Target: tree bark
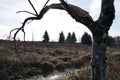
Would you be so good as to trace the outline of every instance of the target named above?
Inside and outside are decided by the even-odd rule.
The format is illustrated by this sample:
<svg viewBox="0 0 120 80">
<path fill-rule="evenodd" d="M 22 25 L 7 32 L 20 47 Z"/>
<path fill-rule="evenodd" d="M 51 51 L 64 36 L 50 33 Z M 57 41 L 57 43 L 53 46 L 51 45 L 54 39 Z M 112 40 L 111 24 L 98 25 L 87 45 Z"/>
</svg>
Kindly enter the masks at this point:
<svg viewBox="0 0 120 80">
<path fill-rule="evenodd" d="M 105 33 L 104 33 L 100 35 L 99 34 L 99 38 L 98 35 L 94 33 L 93 39 L 93 43 L 92 48 L 93 46 L 92 51 L 92 55 L 93 53 L 92 58 L 91 64 L 92 68 L 92 80 L 106 80 L 106 48 L 107 44 L 106 46 L 107 36 L 109 34 Z M 97 31 L 96 32 L 97 34 Z"/>
<path fill-rule="evenodd" d="M 93 54 L 92 61 L 93 59 L 92 64 L 92 80 L 106 80 L 106 62 L 105 64 L 106 56 L 105 52 L 106 50 L 105 43 L 101 42 L 102 43 L 99 43 L 95 41 L 93 43 Z"/>
<path fill-rule="evenodd" d="M 93 39 L 93 48 L 92 53 L 93 53 L 91 65 L 92 67 L 92 80 L 106 80 L 106 50 L 107 42 L 108 32 L 110 28 L 115 17 L 114 3 L 114 0 L 102 0 L 101 14 L 100 15 L 99 19 L 96 21 L 95 22 L 93 25 L 94 28 L 92 29 Z"/>
</svg>

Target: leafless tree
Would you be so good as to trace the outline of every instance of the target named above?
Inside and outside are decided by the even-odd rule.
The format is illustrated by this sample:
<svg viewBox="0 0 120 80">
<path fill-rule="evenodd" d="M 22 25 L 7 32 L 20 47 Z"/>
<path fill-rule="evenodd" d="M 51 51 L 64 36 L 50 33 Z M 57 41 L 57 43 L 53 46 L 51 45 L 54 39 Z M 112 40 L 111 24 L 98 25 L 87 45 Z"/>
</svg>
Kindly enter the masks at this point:
<svg viewBox="0 0 120 80">
<path fill-rule="evenodd" d="M 60 0 L 60 3 L 56 3 L 49 5 L 46 4 L 50 1 L 49 0 L 46 2 L 42 9 L 39 13 L 37 12 L 34 6 L 31 2 L 30 0 L 28 0 L 28 1 L 32 7 L 35 13 L 32 13 L 28 11 L 18 11 L 18 13 L 23 12 L 24 12 L 34 15 L 34 17 L 29 17 L 25 19 L 21 27 L 20 28 L 12 29 L 17 31 L 15 32 L 14 37 L 14 41 L 16 41 L 16 37 L 19 31 L 21 31 L 25 33 L 24 28 L 26 23 L 30 20 L 41 20 L 45 13 L 50 9 L 58 9 L 67 11 L 70 16 L 78 22 L 83 24 L 84 25 L 92 32 L 93 38 L 93 44 L 92 53 L 92 55 L 93 53 L 91 62 L 92 70 L 92 80 L 106 80 L 106 43 L 109 29 L 112 24 L 115 17 L 114 2 L 114 0 L 102 0 L 101 11 L 101 12 L 100 16 L 98 20 L 94 21 L 87 11 L 84 10 L 74 5 L 70 4 L 69 4 L 63 0 Z"/>
</svg>

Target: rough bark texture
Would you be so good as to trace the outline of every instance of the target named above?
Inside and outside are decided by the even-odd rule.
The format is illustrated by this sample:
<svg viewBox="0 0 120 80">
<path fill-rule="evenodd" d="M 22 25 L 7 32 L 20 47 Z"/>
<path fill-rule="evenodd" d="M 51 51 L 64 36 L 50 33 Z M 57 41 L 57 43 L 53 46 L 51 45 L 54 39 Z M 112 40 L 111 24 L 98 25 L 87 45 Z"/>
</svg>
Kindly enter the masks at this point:
<svg viewBox="0 0 120 80">
<path fill-rule="evenodd" d="M 83 24 L 92 32 L 93 36 L 93 48 L 92 52 L 93 54 L 91 62 L 92 68 L 92 80 L 106 80 L 106 61 L 105 63 L 106 59 L 106 44 L 108 33 L 109 30 L 115 16 L 114 3 L 113 5 L 114 1 L 115 0 L 102 0 L 101 11 L 101 13 L 99 19 L 97 21 L 93 21 L 92 17 L 90 16 L 88 12 L 74 5 L 68 4 L 63 0 L 60 0 L 61 3 L 57 4 L 52 4 L 48 6 L 45 5 L 47 4 L 49 0 L 46 3 L 43 8 L 40 12 L 39 15 L 32 4 L 30 0 L 28 0 L 32 7 L 35 12 L 35 14 L 27 11 L 23 11 L 21 12 L 25 12 L 35 15 L 35 17 L 30 17 L 25 19 L 22 26 L 17 30 L 15 34 L 14 39 L 15 40 L 17 34 L 20 30 L 24 31 L 24 27 L 28 20 L 40 20 L 49 9 L 59 9 L 64 10 L 68 12 L 68 14 L 70 14 L 72 18 L 76 20 L 76 21 L 81 23 Z"/>
<path fill-rule="evenodd" d="M 93 41 L 94 39 L 93 44 L 93 55 L 91 65 L 92 63 L 92 80 L 106 80 L 106 45 L 108 33 L 108 29 L 109 30 L 111 25 L 112 25 L 113 20 L 115 16 L 114 13 L 115 13 L 114 6 L 113 4 L 114 0 L 102 0 L 102 3 L 101 14 L 98 20 L 96 22 L 95 20 L 95 25 L 93 26 L 98 28 L 96 30 L 94 27 L 92 34 L 93 32 Z"/>
<path fill-rule="evenodd" d="M 102 42 L 98 42 L 94 40 L 93 43 L 93 49 L 92 53 L 93 53 L 91 65 L 92 65 L 92 80 L 106 80 L 106 61 L 105 63 L 106 57 L 106 53 L 105 55 L 106 49 L 106 41 L 104 41 L 105 39 L 106 38 L 102 38 L 104 39 Z"/>
</svg>

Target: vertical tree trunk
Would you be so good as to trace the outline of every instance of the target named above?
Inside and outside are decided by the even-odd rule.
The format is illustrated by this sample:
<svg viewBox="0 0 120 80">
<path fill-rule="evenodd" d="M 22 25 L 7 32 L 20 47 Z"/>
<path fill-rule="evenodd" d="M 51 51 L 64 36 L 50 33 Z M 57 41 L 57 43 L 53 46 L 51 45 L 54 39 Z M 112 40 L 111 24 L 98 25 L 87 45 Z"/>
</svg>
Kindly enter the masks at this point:
<svg viewBox="0 0 120 80">
<path fill-rule="evenodd" d="M 100 38 L 99 36 L 99 40 L 97 34 L 95 35 L 97 36 L 93 36 L 93 45 L 91 46 L 93 46 L 92 50 L 93 48 L 92 53 L 93 53 L 91 65 L 92 65 L 92 80 L 106 80 L 106 43 L 107 35 L 105 32 Z"/>
<path fill-rule="evenodd" d="M 112 24 L 115 17 L 114 1 L 115 0 L 102 0 L 101 11 L 101 13 L 99 19 L 96 21 L 95 22 L 93 25 L 93 29 L 91 30 L 93 35 L 93 50 L 92 54 L 93 53 L 91 65 L 92 65 L 92 80 L 106 80 L 106 50 L 107 40 L 108 32 L 110 28 L 110 27 Z"/>
</svg>

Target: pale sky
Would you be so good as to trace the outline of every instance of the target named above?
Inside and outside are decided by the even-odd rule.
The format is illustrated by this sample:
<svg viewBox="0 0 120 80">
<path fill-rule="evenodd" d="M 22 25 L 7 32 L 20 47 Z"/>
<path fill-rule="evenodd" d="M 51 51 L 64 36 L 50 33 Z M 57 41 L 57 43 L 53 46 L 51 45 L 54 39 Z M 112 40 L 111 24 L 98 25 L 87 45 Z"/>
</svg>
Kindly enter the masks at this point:
<svg viewBox="0 0 120 80">
<path fill-rule="evenodd" d="M 46 30 L 48 31 L 50 39 L 50 41 L 58 41 L 59 34 L 62 30 L 64 33 L 65 37 L 67 37 L 68 33 L 71 32 L 75 32 L 76 36 L 78 41 L 80 41 L 80 39 L 84 32 L 88 32 L 90 35 L 91 33 L 85 26 L 81 24 L 76 22 L 75 20 L 70 17 L 66 11 L 52 9 L 47 12 L 42 19 L 37 21 L 33 21 L 25 26 L 26 36 L 26 40 L 32 40 L 32 36 L 34 36 L 34 40 L 36 41 L 40 41 L 44 38 L 42 38 L 45 31 Z M 0 3 L 0 39 L 5 39 L 8 37 L 10 30 L 20 27 L 25 18 L 32 16 L 34 16 L 26 13 L 22 13 L 16 14 L 16 12 L 22 10 L 26 10 L 32 12 L 34 12 L 28 2 L 28 0 L 1 0 Z M 89 13 L 95 21 L 96 20 L 97 20 L 99 16 L 100 12 L 101 4 L 101 0 L 67 0 L 67 2 L 78 6 L 85 10 L 89 12 Z M 120 36 L 120 2 L 119 0 L 115 0 L 115 1 L 116 17 L 111 28 L 109 32 L 109 35 L 114 36 Z M 38 12 L 39 12 L 44 4 L 47 0 L 31 0 Z M 59 3 L 59 0 L 50 0 L 49 4 L 54 3 Z M 19 33 L 17 37 L 19 37 L 22 41 L 23 39 L 23 33 Z M 13 33 L 12 36 L 14 33 L 13 31 Z"/>
</svg>

